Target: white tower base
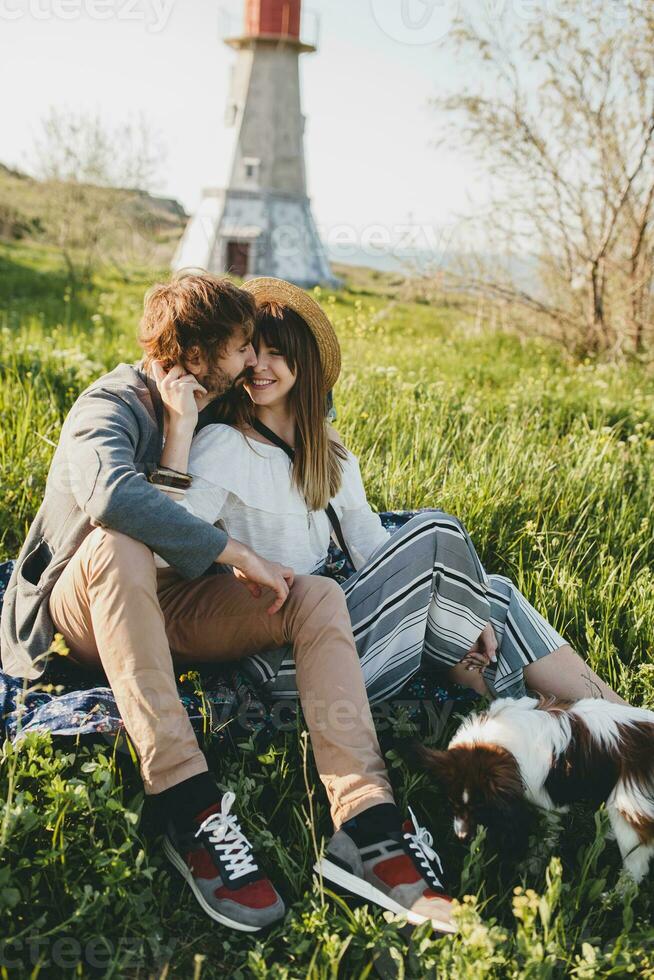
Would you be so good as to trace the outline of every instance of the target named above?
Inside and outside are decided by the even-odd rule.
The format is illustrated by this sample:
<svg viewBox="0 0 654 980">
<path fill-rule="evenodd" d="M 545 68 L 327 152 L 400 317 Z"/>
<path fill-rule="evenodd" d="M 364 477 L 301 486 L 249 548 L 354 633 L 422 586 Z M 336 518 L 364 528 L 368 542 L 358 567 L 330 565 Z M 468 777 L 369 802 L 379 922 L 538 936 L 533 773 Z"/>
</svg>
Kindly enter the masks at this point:
<svg viewBox="0 0 654 980">
<path fill-rule="evenodd" d="M 202 268 L 215 274 L 228 273 L 244 278 L 259 276 L 272 276 L 286 280 L 305 288 L 321 285 L 337 286 L 340 281 L 333 276 L 313 218 L 309 198 L 279 191 L 231 190 L 206 190 L 200 207 L 189 223 L 177 251 L 173 264 L 176 270 L 189 267 Z"/>
</svg>

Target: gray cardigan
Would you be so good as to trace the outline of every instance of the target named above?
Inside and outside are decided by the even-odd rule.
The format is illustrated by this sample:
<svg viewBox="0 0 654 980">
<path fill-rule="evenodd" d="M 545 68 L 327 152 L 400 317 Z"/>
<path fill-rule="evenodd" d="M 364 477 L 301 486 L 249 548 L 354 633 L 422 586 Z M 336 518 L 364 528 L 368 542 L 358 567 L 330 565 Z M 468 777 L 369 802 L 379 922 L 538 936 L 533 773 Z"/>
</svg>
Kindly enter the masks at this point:
<svg viewBox="0 0 654 980">
<path fill-rule="evenodd" d="M 95 526 L 109 527 L 145 543 L 189 580 L 206 572 L 225 547 L 227 535 L 221 530 L 191 515 L 145 478 L 158 465 L 162 451 L 164 409 L 155 382 L 136 365 L 121 364 L 111 372 L 97 380 L 78 397 L 65 420 L 48 475 L 43 502 L 29 530 L 6 591 L 0 623 L 0 656 L 3 670 L 13 676 L 35 679 L 43 674 L 46 664 L 45 652 L 50 648 L 55 631 L 48 609 L 50 593 L 74 552 Z"/>
</svg>

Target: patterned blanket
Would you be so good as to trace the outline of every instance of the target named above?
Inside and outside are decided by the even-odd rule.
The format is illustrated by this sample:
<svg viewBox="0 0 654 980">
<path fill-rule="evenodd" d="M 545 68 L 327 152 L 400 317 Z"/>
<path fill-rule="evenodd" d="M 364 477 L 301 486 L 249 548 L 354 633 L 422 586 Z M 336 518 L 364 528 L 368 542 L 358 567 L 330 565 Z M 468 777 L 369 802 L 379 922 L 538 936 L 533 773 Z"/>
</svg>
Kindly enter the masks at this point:
<svg viewBox="0 0 654 980">
<path fill-rule="evenodd" d="M 50 731 L 53 735 L 114 737 L 124 732 L 124 726 L 112 692 L 103 676 L 84 671 L 66 662 L 66 657 L 52 657 L 45 677 L 37 682 L 27 682 L 0 672 L 0 736 L 16 741 L 30 731 Z M 282 707 L 268 703 L 264 692 L 256 690 L 244 672 L 233 665 L 217 668 L 187 671 L 178 675 L 178 694 L 196 731 L 233 745 L 254 735 L 261 746 L 269 742 L 276 730 L 293 726 L 298 703 L 285 701 Z M 403 709 L 406 716 L 421 728 L 428 726 L 433 709 L 446 702 L 475 700 L 475 695 L 461 688 L 447 689 L 434 676 L 419 673 L 389 705 L 375 706 L 373 713 L 387 720 L 394 709 Z M 353 572 L 342 552 L 333 546 L 326 573 L 341 583 Z M 381 514 L 384 526 L 392 531 L 406 523 L 415 512 L 404 511 Z M 0 563 L 0 607 L 13 566 L 13 562 Z"/>
</svg>

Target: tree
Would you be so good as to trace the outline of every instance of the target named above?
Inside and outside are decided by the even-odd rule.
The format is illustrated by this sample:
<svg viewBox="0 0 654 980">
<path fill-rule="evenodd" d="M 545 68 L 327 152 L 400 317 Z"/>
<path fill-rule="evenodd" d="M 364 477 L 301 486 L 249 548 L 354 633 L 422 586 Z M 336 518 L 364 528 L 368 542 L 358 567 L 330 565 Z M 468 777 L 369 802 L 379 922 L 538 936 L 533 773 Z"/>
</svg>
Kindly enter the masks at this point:
<svg viewBox="0 0 654 980">
<path fill-rule="evenodd" d="M 516 286 L 515 282 L 488 269 L 458 273 L 457 284 L 520 306 L 535 325 L 549 324 L 549 331 L 581 353 L 642 351 L 652 346 L 652 288 L 654 281 L 654 86 L 651 67 L 654 48 L 654 7 L 649 0 L 624 0 L 592 5 L 558 1 L 541 5 L 536 18 L 521 21 L 513 11 L 462 16 L 450 38 L 458 55 L 474 58 L 473 84 L 434 101 L 447 120 L 444 136 L 480 155 L 492 186 L 490 205 L 481 220 L 491 225 L 513 259 L 529 257 L 538 273 L 538 285 Z"/>
<path fill-rule="evenodd" d="M 156 181 L 163 154 L 160 141 L 142 117 L 112 128 L 104 124 L 98 114 L 74 113 L 52 109 L 43 121 L 42 134 L 35 147 L 36 175 L 47 183 L 46 212 L 42 218 L 47 232 L 58 244 L 73 282 L 88 279 L 99 261 L 110 261 L 120 266 L 137 254 L 143 259 L 147 243 L 146 230 L 135 209 L 135 190 L 150 190 Z"/>
</svg>

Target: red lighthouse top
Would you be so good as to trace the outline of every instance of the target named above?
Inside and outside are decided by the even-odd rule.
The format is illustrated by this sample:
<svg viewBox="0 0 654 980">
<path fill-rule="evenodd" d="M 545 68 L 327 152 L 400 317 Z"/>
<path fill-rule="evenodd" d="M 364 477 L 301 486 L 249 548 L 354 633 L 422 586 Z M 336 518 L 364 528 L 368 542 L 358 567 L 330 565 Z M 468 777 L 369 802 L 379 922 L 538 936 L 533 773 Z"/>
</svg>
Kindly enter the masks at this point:
<svg viewBox="0 0 654 980">
<path fill-rule="evenodd" d="M 245 34 L 250 37 L 283 38 L 300 39 L 301 0 L 246 0 L 245 27 Z"/>
<path fill-rule="evenodd" d="M 246 0 L 245 13 L 245 27 L 243 36 L 225 38 L 228 45 L 237 49 L 250 48 L 254 45 L 270 44 L 290 46 L 301 52 L 312 52 L 316 50 L 316 40 L 307 41 L 301 38 L 301 12 L 302 0 Z"/>
</svg>

